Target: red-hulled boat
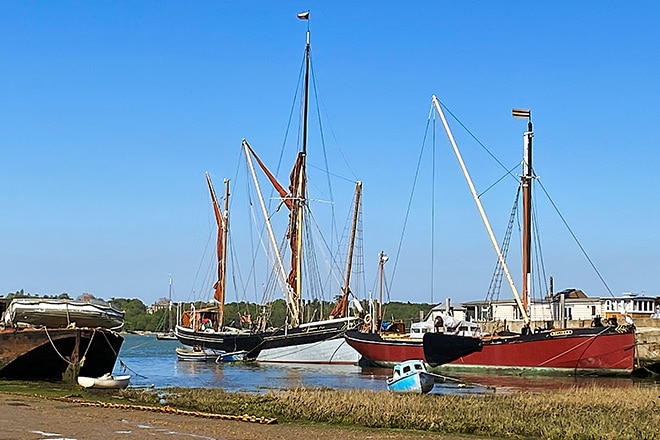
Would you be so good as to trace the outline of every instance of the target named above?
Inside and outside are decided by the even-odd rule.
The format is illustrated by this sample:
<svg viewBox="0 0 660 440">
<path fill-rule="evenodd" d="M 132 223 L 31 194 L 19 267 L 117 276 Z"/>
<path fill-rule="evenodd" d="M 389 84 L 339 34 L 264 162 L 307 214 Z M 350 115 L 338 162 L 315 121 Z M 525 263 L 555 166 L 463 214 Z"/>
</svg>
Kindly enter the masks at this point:
<svg viewBox="0 0 660 440">
<path fill-rule="evenodd" d="M 531 263 L 531 241 L 532 183 L 535 177 L 532 167 L 532 142 L 533 134 L 530 109 L 513 109 L 513 116 L 528 119 L 527 130 L 524 134 L 524 147 L 523 170 L 520 183 L 523 195 L 522 232 L 522 260 L 523 289 L 520 297 L 512 281 L 499 246 L 496 241 L 438 101 L 434 95 L 433 101 L 467 181 L 497 254 L 499 263 L 507 277 L 525 324 L 523 333 L 483 337 L 481 349 L 444 364 L 444 369 L 496 369 L 531 370 L 537 373 L 595 374 L 604 375 L 631 374 L 634 368 L 635 348 L 634 325 L 630 324 L 620 326 L 614 321 L 603 327 L 596 319 L 592 327 L 551 329 L 532 333 L 529 329 L 530 319 L 527 312 L 528 298 L 532 278 Z M 445 351 L 452 349 L 453 340 L 438 334 L 425 334 L 423 340 L 426 361 L 434 367 L 446 363 Z"/>
<path fill-rule="evenodd" d="M 446 341 L 452 341 L 442 353 L 436 353 L 435 360 L 439 363 L 446 363 L 473 352 L 479 349 L 481 345 L 481 327 L 475 323 L 456 319 L 450 313 L 449 299 L 443 309 L 440 305 L 433 308 L 424 321 L 413 323 L 406 334 L 404 322 L 381 323 L 383 314 L 379 306 L 377 323 L 372 323 L 370 317 L 366 320 L 367 326 L 361 330 L 348 330 L 344 335 L 345 341 L 361 355 L 361 364 L 385 367 L 391 367 L 403 361 L 416 359 L 425 360 L 422 335 L 433 332 L 443 332 Z M 379 304 L 382 304 L 382 292 L 383 266 L 388 257 L 381 251 L 379 262 Z"/>
<path fill-rule="evenodd" d="M 441 365 L 448 370 L 532 370 L 537 373 L 579 375 L 577 374 L 618 375 L 626 375 L 632 373 L 634 366 L 635 340 L 633 325 L 559 329 L 524 335 L 483 337 L 481 349 L 446 363 L 446 352 L 453 349 L 454 341 L 441 334 L 430 333 L 424 335 L 423 342 L 426 362 L 433 366 Z"/>
<path fill-rule="evenodd" d="M 362 357 L 362 361 L 368 364 L 386 367 L 391 367 L 403 361 L 414 359 L 426 360 L 424 349 L 423 340 L 419 338 L 412 338 L 405 335 L 391 336 L 375 333 L 362 332 L 355 330 L 345 332 L 344 337 L 349 345 L 353 347 Z M 444 350 L 434 352 L 434 360 L 437 365 L 446 363 L 476 351 L 480 348 L 482 342 L 479 338 L 452 334 L 432 333 L 436 335 L 441 335 L 445 341 L 449 342 Z"/>
<path fill-rule="evenodd" d="M 346 342 L 358 352 L 361 356 L 361 361 L 365 364 L 383 367 L 391 367 L 405 360 L 418 359 L 424 359 L 424 350 L 421 338 L 411 339 L 407 335 L 385 336 L 378 333 L 364 332 L 356 330 L 346 331 L 344 337 Z"/>
</svg>

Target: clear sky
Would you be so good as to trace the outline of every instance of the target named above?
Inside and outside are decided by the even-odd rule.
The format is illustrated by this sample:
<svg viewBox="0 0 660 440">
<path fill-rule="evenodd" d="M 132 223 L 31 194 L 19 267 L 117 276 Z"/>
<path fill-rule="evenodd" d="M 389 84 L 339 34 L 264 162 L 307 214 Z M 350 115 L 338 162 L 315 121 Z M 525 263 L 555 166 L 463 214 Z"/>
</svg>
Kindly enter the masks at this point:
<svg viewBox="0 0 660 440">
<path fill-rule="evenodd" d="M 660 114 L 659 5 L 655 2 L 477 2 L 378 2 L 92 1 L 8 1 L 0 2 L 1 58 L 0 140 L 2 171 L 0 183 L 0 295 L 19 290 L 50 295 L 66 292 L 75 297 L 86 291 L 98 297 L 139 297 L 147 303 L 168 295 L 168 274 L 172 274 L 177 299 L 189 300 L 200 276 L 200 260 L 214 226 L 203 175 L 208 169 L 220 193 L 223 177 L 234 178 L 243 137 L 271 163 L 277 162 L 296 91 L 307 27 L 294 14 L 310 8 L 314 73 L 328 140 L 339 146 L 349 165 L 341 175 L 364 181 L 364 258 L 369 290 L 375 276 L 379 250 L 395 256 L 434 93 L 510 170 L 521 160 L 524 121 L 511 118 L 512 106 L 533 109 L 535 171 L 614 294 L 630 292 L 660 295 L 658 264 L 660 260 L 658 119 Z M 495 258 L 441 126 L 437 126 L 434 143 L 427 140 L 418 188 L 427 188 L 415 199 L 390 294 L 391 300 L 436 302 L 484 299 Z M 538 200 L 546 275 L 555 277 L 555 288 L 580 287 L 591 296 L 609 295 L 553 211 Z M 504 175 L 502 169 L 450 119 L 479 192 Z M 504 233 L 517 182 L 505 179 L 482 197 L 498 237 Z M 431 279 L 430 147 L 436 150 L 434 275 Z M 323 162 L 312 143 L 309 164 Z M 289 154 L 277 175 L 287 181 Z M 352 197 L 340 187 L 334 197 Z M 241 233 L 241 223 L 233 224 L 233 235 Z M 392 276 L 394 258 L 385 266 Z"/>
</svg>

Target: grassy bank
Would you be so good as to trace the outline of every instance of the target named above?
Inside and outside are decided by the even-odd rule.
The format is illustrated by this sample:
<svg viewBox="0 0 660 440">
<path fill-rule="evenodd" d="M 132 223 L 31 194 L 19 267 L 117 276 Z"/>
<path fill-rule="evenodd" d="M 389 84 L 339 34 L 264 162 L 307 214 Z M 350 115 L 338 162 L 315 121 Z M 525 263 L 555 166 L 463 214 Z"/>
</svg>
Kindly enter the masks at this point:
<svg viewBox="0 0 660 440">
<path fill-rule="evenodd" d="M 82 393 L 85 398 L 118 399 L 125 403 L 157 405 L 168 405 L 179 409 L 237 415 L 247 414 L 276 418 L 281 423 L 319 423 L 377 428 L 390 428 L 452 434 L 465 434 L 512 439 L 660 439 L 659 390 L 652 388 L 636 388 L 618 389 L 594 387 L 590 388 L 576 388 L 538 393 L 497 394 L 484 396 L 430 395 L 404 395 L 360 390 L 346 391 L 323 389 L 295 389 L 263 394 L 229 393 L 216 389 L 202 389 L 174 388 L 166 390 L 126 390 L 109 394 Z"/>
<path fill-rule="evenodd" d="M 522 393 L 506 395 L 472 396 L 442 395 L 404 395 L 359 390 L 343 391 L 320 389 L 299 389 L 268 393 L 264 395 L 233 393 L 210 389 L 170 389 L 166 396 L 128 390 L 122 393 L 127 399 L 156 404 L 161 397 L 169 405 L 183 409 L 230 414 L 253 414 L 276 418 L 281 422 L 308 422 L 428 431 L 449 434 L 463 434 L 507 438 L 574 439 L 660 439 L 660 419 L 658 390 L 650 388 L 618 389 L 595 387 L 545 392 L 541 394 Z"/>
</svg>

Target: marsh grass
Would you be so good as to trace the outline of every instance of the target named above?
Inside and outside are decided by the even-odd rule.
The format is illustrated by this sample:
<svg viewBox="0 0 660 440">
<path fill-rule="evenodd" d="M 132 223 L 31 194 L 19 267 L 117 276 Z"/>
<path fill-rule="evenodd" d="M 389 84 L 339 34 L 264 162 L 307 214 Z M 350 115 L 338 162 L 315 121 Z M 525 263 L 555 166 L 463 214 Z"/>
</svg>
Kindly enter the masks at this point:
<svg viewBox="0 0 660 440">
<path fill-rule="evenodd" d="M 149 390 L 130 389 L 119 391 L 95 391 L 59 385 L 0 381 L 0 393 L 35 394 L 50 397 L 71 396 L 84 399 L 157 406 L 166 405 L 185 410 L 234 415 L 245 414 L 276 418 L 279 422 L 310 423 L 397 429 L 515 439 L 581 440 L 602 439 L 660 439 L 660 390 L 649 387 L 616 388 L 598 387 L 579 387 L 535 393 L 525 393 L 482 395 L 405 395 L 361 390 L 295 389 L 270 392 L 265 394 L 237 393 L 214 389 L 169 388 L 164 390 Z"/>
<path fill-rule="evenodd" d="M 236 415 L 249 414 L 277 418 L 281 422 L 305 422 L 414 430 L 452 434 L 466 434 L 506 438 L 571 439 L 660 439 L 660 419 L 658 390 L 650 388 L 617 389 L 598 387 L 546 391 L 542 394 L 531 393 L 479 396 L 435 395 L 407 395 L 359 390 L 295 389 L 264 394 L 230 393 L 215 389 L 167 388 L 165 396 L 150 392 L 127 390 L 120 393 L 127 400 L 156 404 L 162 398 L 167 405 L 182 409 Z"/>
</svg>

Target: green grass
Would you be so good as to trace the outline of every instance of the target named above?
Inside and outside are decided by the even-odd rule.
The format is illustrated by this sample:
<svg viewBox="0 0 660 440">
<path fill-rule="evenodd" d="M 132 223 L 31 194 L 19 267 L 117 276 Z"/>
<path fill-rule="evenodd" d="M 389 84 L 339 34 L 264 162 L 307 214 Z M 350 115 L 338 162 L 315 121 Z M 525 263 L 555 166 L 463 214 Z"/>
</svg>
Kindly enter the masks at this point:
<svg viewBox="0 0 660 440">
<path fill-rule="evenodd" d="M 107 399 L 119 399 L 123 402 L 144 405 L 168 405 L 179 409 L 235 415 L 247 414 L 275 418 L 281 423 L 318 423 L 362 427 L 414 430 L 447 434 L 472 435 L 513 439 L 571 439 L 580 440 L 603 439 L 660 439 L 660 391 L 652 387 L 611 388 L 594 386 L 530 393 L 479 395 L 405 395 L 361 390 L 295 389 L 271 392 L 265 394 L 231 393 L 218 389 L 171 388 L 164 390 L 138 390 L 130 389 L 102 395 Z M 9 391 L 4 385 L 0 385 L 0 392 Z M 86 398 L 93 398 L 93 394 L 85 394 Z M 20 392 L 20 388 L 13 387 L 14 392 Z M 57 392 L 66 392 L 63 387 Z"/>
</svg>

